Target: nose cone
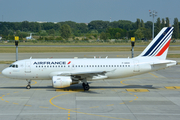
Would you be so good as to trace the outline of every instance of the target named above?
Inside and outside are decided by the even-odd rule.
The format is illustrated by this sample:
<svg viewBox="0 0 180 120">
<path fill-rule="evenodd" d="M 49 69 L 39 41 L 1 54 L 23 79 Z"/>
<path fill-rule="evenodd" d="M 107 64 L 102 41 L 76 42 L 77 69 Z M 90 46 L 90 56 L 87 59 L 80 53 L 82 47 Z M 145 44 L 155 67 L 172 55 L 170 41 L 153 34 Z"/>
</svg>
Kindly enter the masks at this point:
<svg viewBox="0 0 180 120">
<path fill-rule="evenodd" d="M 2 73 L 4 76 L 7 76 L 8 74 L 7 68 L 3 70 Z"/>
</svg>

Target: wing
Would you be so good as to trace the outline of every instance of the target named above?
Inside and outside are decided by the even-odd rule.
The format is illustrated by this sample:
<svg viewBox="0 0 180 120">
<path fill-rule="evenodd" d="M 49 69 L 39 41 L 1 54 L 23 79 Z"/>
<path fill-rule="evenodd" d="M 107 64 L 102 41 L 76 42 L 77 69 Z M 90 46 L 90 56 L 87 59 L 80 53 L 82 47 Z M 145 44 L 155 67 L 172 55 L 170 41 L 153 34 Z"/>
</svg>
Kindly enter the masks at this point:
<svg viewBox="0 0 180 120">
<path fill-rule="evenodd" d="M 49 75 L 52 77 L 53 76 L 79 76 L 85 78 L 83 77 L 87 78 L 98 79 L 104 79 L 108 77 L 105 75 L 106 73 L 115 71 L 115 69 L 111 71 L 86 71 L 82 72 L 84 71 L 74 72 L 61 72 L 63 71 L 59 72 L 53 72 Z"/>
</svg>

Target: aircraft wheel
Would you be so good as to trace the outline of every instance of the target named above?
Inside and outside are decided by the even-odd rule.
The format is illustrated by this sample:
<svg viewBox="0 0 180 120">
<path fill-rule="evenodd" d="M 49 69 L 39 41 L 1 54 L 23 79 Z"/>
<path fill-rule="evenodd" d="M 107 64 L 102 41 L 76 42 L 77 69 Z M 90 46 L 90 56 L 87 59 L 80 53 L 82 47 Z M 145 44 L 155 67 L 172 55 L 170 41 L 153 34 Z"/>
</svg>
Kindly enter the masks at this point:
<svg viewBox="0 0 180 120">
<path fill-rule="evenodd" d="M 83 89 L 85 85 L 85 84 L 86 83 L 82 83 Z"/>
<path fill-rule="evenodd" d="M 31 87 L 32 86 L 28 85 L 27 84 L 26 89 L 30 89 Z"/>
<path fill-rule="evenodd" d="M 84 91 L 88 91 L 90 87 L 88 84 L 86 84 L 83 86 L 84 90 Z"/>
</svg>

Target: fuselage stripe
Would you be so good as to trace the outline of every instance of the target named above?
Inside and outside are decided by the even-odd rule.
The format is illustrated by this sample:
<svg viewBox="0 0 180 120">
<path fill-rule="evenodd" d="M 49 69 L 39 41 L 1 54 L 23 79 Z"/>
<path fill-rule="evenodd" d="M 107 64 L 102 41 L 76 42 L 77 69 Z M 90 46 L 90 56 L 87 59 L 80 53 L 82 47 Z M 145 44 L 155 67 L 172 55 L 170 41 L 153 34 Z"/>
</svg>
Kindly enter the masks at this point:
<svg viewBox="0 0 180 120">
<path fill-rule="evenodd" d="M 166 43 L 166 44 L 160 51 L 156 56 L 161 56 L 169 46 L 171 39 Z"/>
<path fill-rule="evenodd" d="M 158 52 L 160 48 L 161 49 L 166 43 L 169 39 L 170 35 L 171 36 L 173 29 L 168 33 L 168 35 L 159 43 L 160 44 L 155 47 L 157 48 L 154 48 L 153 52 L 148 56 L 152 56 L 158 48 Z"/>
</svg>

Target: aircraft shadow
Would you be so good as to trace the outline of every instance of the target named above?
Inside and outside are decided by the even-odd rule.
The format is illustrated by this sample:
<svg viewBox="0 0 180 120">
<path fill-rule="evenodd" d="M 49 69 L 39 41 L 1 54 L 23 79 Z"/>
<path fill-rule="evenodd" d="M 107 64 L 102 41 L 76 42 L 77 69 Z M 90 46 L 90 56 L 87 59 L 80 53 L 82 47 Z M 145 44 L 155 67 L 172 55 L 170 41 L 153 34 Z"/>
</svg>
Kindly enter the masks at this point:
<svg viewBox="0 0 180 120">
<path fill-rule="evenodd" d="M 153 87 L 153 85 L 127 85 L 125 86 L 90 86 L 90 90 L 97 89 L 139 89 L 137 88 L 142 89 L 140 88 L 149 89 L 158 89 L 157 87 Z M 29 90 L 34 89 L 43 89 L 55 91 L 57 89 L 61 89 L 59 90 L 64 89 L 68 89 L 72 90 L 79 89 L 83 89 L 82 85 L 72 85 L 72 86 L 64 88 L 53 88 L 53 86 L 31 86 L 31 89 Z M 16 86 L 18 87 L 14 86 L 9 86 L 7 87 L 0 87 L 0 89 L 26 89 L 26 87 L 24 86 Z"/>
<path fill-rule="evenodd" d="M 125 86 L 93 86 L 89 88 L 94 89 L 139 89 L 137 88 L 142 89 L 140 88 L 149 89 L 159 89 L 157 87 L 153 87 L 153 85 L 127 85 Z"/>
</svg>

